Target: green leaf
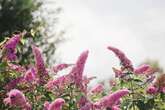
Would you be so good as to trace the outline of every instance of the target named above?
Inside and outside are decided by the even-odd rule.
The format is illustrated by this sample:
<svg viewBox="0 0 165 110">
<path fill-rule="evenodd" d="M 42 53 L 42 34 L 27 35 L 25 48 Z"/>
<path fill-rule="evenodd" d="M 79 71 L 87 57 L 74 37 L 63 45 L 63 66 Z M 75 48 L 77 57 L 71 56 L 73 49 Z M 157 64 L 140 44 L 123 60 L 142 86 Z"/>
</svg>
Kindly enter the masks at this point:
<svg viewBox="0 0 165 110">
<path fill-rule="evenodd" d="M 161 98 L 164 103 L 165 101 L 165 94 L 164 93 L 160 93 L 160 98 Z"/>
<path fill-rule="evenodd" d="M 30 31 L 30 32 L 33 38 L 34 36 L 35 38 L 35 32 L 32 28 Z"/>
<path fill-rule="evenodd" d="M 23 38 L 19 41 L 24 45 L 26 40 Z"/>
<path fill-rule="evenodd" d="M 6 71 L 5 70 L 5 69 L 7 65 L 7 63 L 5 62 L 1 62 L 0 65 L 0 72 Z"/>
<path fill-rule="evenodd" d="M 136 80 L 134 77 L 133 81 L 136 82 L 144 82 L 140 79 L 136 78 Z"/>
<path fill-rule="evenodd" d="M 139 109 L 140 110 L 146 110 L 146 106 L 143 100 L 138 100 L 137 102 L 137 106 Z"/>
</svg>

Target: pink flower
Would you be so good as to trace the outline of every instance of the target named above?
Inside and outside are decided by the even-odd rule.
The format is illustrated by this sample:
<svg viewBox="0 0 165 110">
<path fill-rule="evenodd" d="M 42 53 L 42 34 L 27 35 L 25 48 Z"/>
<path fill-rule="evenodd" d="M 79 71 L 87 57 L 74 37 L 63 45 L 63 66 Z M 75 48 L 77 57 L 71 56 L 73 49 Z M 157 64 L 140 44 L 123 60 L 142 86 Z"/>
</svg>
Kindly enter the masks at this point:
<svg viewBox="0 0 165 110">
<path fill-rule="evenodd" d="M 8 66 L 10 70 L 13 70 L 20 73 L 23 73 L 27 70 L 25 68 L 20 65 L 16 65 L 11 63 L 8 63 Z"/>
<path fill-rule="evenodd" d="M 161 92 L 165 93 L 165 87 L 163 87 L 161 91 Z"/>
<path fill-rule="evenodd" d="M 92 107 L 93 109 L 93 104 L 89 102 L 90 103 L 87 103 L 82 107 L 78 110 L 93 110 Z"/>
<path fill-rule="evenodd" d="M 74 65 L 72 64 L 67 64 L 63 63 L 65 64 L 60 64 L 53 67 L 53 71 L 56 73 L 57 73 L 62 70 L 69 67 L 70 66 Z"/>
<path fill-rule="evenodd" d="M 117 82 L 113 79 L 112 78 L 109 82 L 111 87 L 113 87 L 117 85 Z"/>
<path fill-rule="evenodd" d="M 121 98 L 126 95 L 129 94 L 129 90 L 125 89 L 121 89 L 123 90 L 119 90 L 107 96 L 105 96 L 101 99 L 99 100 L 101 101 L 99 101 L 94 104 L 96 109 L 103 109 L 109 107 L 110 107 L 110 108 L 118 103 L 120 99 Z"/>
<path fill-rule="evenodd" d="M 83 78 L 83 84 L 87 85 L 88 83 L 89 85 L 90 81 L 96 78 L 95 76 L 87 78 L 89 77 L 85 76 Z"/>
<path fill-rule="evenodd" d="M 87 97 L 83 96 L 81 96 L 80 100 L 78 102 L 79 107 L 81 108 L 81 107 L 85 106 L 86 103 L 89 103 L 89 99 L 88 101 Z"/>
<path fill-rule="evenodd" d="M 147 93 L 150 94 L 156 94 L 158 92 L 158 88 L 157 88 L 154 86 L 149 86 L 147 89 Z"/>
<path fill-rule="evenodd" d="M 37 47 L 33 45 L 32 48 L 35 59 L 35 64 L 36 62 L 35 66 L 36 64 L 37 72 L 39 74 L 37 74 L 39 78 L 40 82 L 41 83 L 45 83 L 45 79 L 48 79 L 48 73 L 45 67 L 43 57 L 42 59 L 42 55 L 38 47 Z"/>
<path fill-rule="evenodd" d="M 44 103 L 44 109 L 42 110 L 48 110 L 49 108 L 50 103 L 47 101 Z"/>
<path fill-rule="evenodd" d="M 48 81 L 48 82 L 45 86 L 46 88 L 50 90 L 56 87 L 58 88 L 62 88 L 61 89 L 65 86 L 65 83 L 66 85 L 68 81 L 67 76 L 64 75 L 64 76 L 59 77 L 56 79 Z"/>
<path fill-rule="evenodd" d="M 30 82 L 34 80 L 35 80 L 36 76 L 36 72 L 34 68 L 31 68 L 25 73 L 24 78 L 26 81 Z"/>
<path fill-rule="evenodd" d="M 91 89 L 91 93 L 96 94 L 103 92 L 104 88 L 102 84 L 97 84 L 96 86 Z"/>
<path fill-rule="evenodd" d="M 135 69 L 134 72 L 136 74 L 144 74 L 150 67 L 151 66 L 145 64 L 143 65 L 142 65 Z"/>
<path fill-rule="evenodd" d="M 88 53 L 88 51 L 84 51 L 79 57 L 76 63 L 69 74 L 71 78 L 72 81 L 73 79 L 73 81 L 76 85 L 76 86 L 81 88 L 82 86 L 83 74 L 84 68 L 86 61 L 86 60 L 88 56 L 89 51 Z"/>
<path fill-rule="evenodd" d="M 88 90 L 87 92 L 88 84 L 89 84 L 91 80 L 95 79 L 97 77 L 91 77 L 87 78 L 87 76 L 83 76 L 83 78 L 81 90 L 83 92 L 87 95 Z"/>
<path fill-rule="evenodd" d="M 17 85 L 18 84 L 24 81 L 24 78 L 23 77 L 19 77 L 17 78 L 12 80 L 8 83 L 6 85 L 4 88 L 7 90 L 10 90 L 16 87 Z"/>
<path fill-rule="evenodd" d="M 150 67 L 145 71 L 145 75 L 148 76 L 149 76 L 159 71 L 159 69 Z"/>
<path fill-rule="evenodd" d="M 124 68 L 128 69 L 132 71 L 133 71 L 133 67 L 132 63 L 126 56 L 122 51 L 114 47 L 110 46 L 109 45 L 108 49 L 115 53 L 115 54 L 119 59 Z"/>
<path fill-rule="evenodd" d="M 120 77 L 120 79 L 123 75 L 124 77 L 124 73 L 120 70 L 117 69 L 113 67 L 113 69 L 112 67 L 114 74 L 115 72 L 115 77 Z"/>
<path fill-rule="evenodd" d="M 16 59 L 17 58 L 16 53 L 16 47 L 17 45 L 20 41 L 20 35 L 14 35 L 13 37 L 8 40 L 4 46 L 5 54 L 5 58 L 6 56 L 7 60 L 12 61 Z"/>
<path fill-rule="evenodd" d="M 65 102 L 65 100 L 61 98 L 58 98 L 50 104 L 48 108 L 48 110 L 62 110 L 62 106 Z"/>
<path fill-rule="evenodd" d="M 20 91 L 16 89 L 11 90 L 8 94 L 8 98 L 5 98 L 4 101 L 5 104 L 9 104 L 11 106 L 15 106 L 19 107 L 23 110 L 31 110 L 31 106 L 30 105 L 26 99 L 23 93 Z"/>
<path fill-rule="evenodd" d="M 111 110 L 122 110 L 116 105 L 112 107 Z"/>
</svg>

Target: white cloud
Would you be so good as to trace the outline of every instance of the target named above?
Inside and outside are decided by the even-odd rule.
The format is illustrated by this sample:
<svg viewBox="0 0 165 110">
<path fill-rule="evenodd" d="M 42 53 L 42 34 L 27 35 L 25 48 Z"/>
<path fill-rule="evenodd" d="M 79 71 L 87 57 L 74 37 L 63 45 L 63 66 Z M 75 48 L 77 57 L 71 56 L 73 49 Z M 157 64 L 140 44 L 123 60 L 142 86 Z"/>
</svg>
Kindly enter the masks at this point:
<svg viewBox="0 0 165 110">
<path fill-rule="evenodd" d="M 109 52 L 106 48 L 109 44 L 117 47 L 121 49 L 137 64 L 141 62 L 145 59 L 149 57 L 150 58 L 154 58 L 160 60 L 161 64 L 165 64 L 165 50 L 162 49 L 165 45 L 165 38 L 164 36 L 165 32 L 164 27 L 165 29 L 165 24 L 164 20 L 165 16 L 165 7 L 164 9 L 165 2 L 162 0 L 153 1 L 155 0 L 111 0 L 62 0 L 61 4 L 64 10 L 63 16 L 61 18 L 62 23 L 63 27 L 67 27 L 66 37 L 69 37 L 69 41 L 61 45 L 59 49 L 61 56 L 62 60 L 68 62 L 72 62 L 76 60 L 77 56 L 84 50 L 88 49 L 90 50 L 90 54 L 85 71 L 87 73 L 91 76 L 92 75 L 96 75 L 102 79 L 112 75 L 111 67 L 117 65 L 118 65 L 118 61 L 113 54 Z"/>
</svg>

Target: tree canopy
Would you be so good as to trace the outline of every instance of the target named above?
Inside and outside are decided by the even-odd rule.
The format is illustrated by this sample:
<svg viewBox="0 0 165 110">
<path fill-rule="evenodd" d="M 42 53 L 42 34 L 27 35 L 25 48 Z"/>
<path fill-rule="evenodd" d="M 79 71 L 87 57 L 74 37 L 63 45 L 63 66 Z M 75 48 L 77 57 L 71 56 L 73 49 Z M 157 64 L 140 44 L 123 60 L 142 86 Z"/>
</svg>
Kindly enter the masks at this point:
<svg viewBox="0 0 165 110">
<path fill-rule="evenodd" d="M 25 43 L 26 48 L 22 49 L 21 47 L 19 50 L 22 54 L 23 53 L 20 58 L 21 58 L 20 63 L 28 63 L 28 58 L 31 58 L 31 44 L 34 42 L 41 47 L 46 57 L 50 58 L 55 52 L 57 42 L 59 42 L 60 37 L 56 35 L 55 31 L 51 32 L 50 33 L 50 28 L 57 24 L 57 22 L 53 22 L 57 20 L 57 15 L 61 8 L 57 7 L 55 11 L 54 9 L 53 12 L 49 12 L 48 10 L 42 8 L 45 3 L 43 0 L 0 0 L 0 42 L 2 41 L 7 37 L 11 37 L 11 35 L 15 33 L 19 33 L 25 31 L 27 32 L 25 36 L 29 38 L 30 39 L 25 42 L 29 42 L 30 43 Z M 48 59 L 47 58 L 47 63 L 53 62 L 52 58 L 51 61 Z M 49 39 L 53 39 L 51 43 L 48 42 Z M 53 18 L 51 15 L 53 13 L 54 13 Z M 46 16 L 42 14 L 46 13 Z M 33 39 L 34 40 L 29 40 L 31 39 Z M 52 17 L 51 19 L 50 16 Z M 49 18 L 49 22 L 48 20 Z"/>
</svg>

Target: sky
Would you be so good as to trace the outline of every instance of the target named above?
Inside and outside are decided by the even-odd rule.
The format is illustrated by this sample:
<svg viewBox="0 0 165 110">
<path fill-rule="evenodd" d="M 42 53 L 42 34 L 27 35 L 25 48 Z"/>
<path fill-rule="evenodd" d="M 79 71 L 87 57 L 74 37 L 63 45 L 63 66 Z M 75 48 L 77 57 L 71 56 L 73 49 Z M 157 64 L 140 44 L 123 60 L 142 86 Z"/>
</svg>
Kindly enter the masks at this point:
<svg viewBox="0 0 165 110">
<path fill-rule="evenodd" d="M 119 67 L 119 61 L 112 52 L 106 50 L 107 46 L 113 46 L 118 48 L 125 52 L 125 53 L 132 61 L 135 67 L 142 62 L 147 59 L 151 59 L 158 60 L 163 68 L 165 65 L 165 17 L 165 0 L 60 0 L 56 3 L 62 7 L 63 11 L 60 17 L 59 26 L 61 29 L 65 29 L 66 32 L 65 37 L 67 40 L 58 47 L 57 54 L 60 58 L 62 62 L 68 63 L 72 63 L 76 61 L 77 57 L 85 50 L 89 50 L 89 56 L 86 64 L 84 73 L 90 76 L 97 76 L 98 80 L 102 80 L 107 79 L 113 76 L 112 67 Z"/>
</svg>

